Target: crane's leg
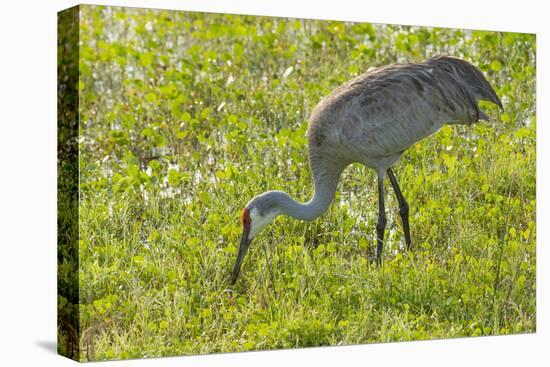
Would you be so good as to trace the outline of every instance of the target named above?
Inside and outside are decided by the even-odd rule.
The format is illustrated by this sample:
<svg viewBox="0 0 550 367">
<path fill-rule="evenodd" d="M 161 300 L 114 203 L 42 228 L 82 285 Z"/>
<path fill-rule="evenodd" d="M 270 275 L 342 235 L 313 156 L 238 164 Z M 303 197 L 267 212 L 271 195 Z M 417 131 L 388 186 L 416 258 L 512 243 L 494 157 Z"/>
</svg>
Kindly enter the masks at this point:
<svg viewBox="0 0 550 367">
<path fill-rule="evenodd" d="M 386 218 L 384 200 L 384 188 L 383 186 L 384 172 L 380 173 L 382 174 L 378 174 L 378 202 L 379 208 L 378 219 L 376 227 L 377 235 L 377 245 L 376 260 L 378 265 L 382 264 L 381 263 L 381 257 L 383 248 L 383 244 L 384 234 L 386 226 Z"/>
<path fill-rule="evenodd" d="M 394 174 L 390 167 L 387 171 L 388 176 L 396 195 L 398 201 L 399 207 L 399 213 L 402 219 L 403 227 L 405 235 L 407 250 L 410 250 L 411 244 L 411 240 L 409 222 L 409 206 L 400 189 Z"/>
</svg>

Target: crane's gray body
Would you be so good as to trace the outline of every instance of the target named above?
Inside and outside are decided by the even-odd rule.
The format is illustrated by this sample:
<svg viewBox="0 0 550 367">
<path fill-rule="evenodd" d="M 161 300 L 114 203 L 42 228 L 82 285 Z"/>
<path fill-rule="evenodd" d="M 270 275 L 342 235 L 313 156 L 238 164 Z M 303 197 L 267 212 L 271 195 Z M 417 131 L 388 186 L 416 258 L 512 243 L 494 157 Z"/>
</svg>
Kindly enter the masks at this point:
<svg viewBox="0 0 550 367">
<path fill-rule="evenodd" d="M 355 162 L 359 162 L 382 173 L 394 164 L 405 150 L 415 143 L 439 130 L 443 125 L 453 123 L 473 123 L 484 116 L 477 104 L 478 99 L 498 99 L 484 78 L 474 79 L 477 69 L 462 60 L 449 57 L 437 57 L 418 64 L 397 64 L 376 69 L 359 76 L 336 89 L 316 106 L 311 116 L 308 129 L 309 143 L 309 153 L 314 163 L 317 156 L 345 165 Z M 464 67 L 473 77 L 461 77 L 452 68 Z"/>
<path fill-rule="evenodd" d="M 308 138 L 309 160 L 314 179 L 315 192 L 311 201 L 301 204 L 282 191 L 269 191 L 255 197 L 247 204 L 243 213 L 243 235 L 231 281 L 236 282 L 241 264 L 250 242 L 258 232 L 279 215 L 284 214 L 303 220 L 313 220 L 325 212 L 333 200 L 341 172 L 351 163 L 358 162 L 376 170 L 378 178 L 379 210 L 377 226 L 377 260 L 380 261 L 386 220 L 384 204 L 383 178 L 388 174 L 398 200 L 408 249 L 411 244 L 408 219 L 408 205 L 402 194 L 391 168 L 407 148 L 438 130 L 445 124 L 471 124 L 487 117 L 478 107 L 478 100 L 488 100 L 503 108 L 500 100 L 481 72 L 468 62 L 454 57 L 438 56 L 416 64 L 396 64 L 376 69 L 361 75 L 340 86 L 318 104 L 313 111 L 308 126 Z"/>
</svg>

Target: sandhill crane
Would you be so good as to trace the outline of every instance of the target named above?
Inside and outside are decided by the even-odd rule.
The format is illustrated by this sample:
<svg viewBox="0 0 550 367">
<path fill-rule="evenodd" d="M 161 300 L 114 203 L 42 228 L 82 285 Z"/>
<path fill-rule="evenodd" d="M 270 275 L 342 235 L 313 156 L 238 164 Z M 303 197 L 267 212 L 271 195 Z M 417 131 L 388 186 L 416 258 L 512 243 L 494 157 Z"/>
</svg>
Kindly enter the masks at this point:
<svg viewBox="0 0 550 367">
<path fill-rule="evenodd" d="M 297 219 L 311 221 L 326 212 L 334 197 L 339 178 L 345 167 L 352 163 L 357 162 L 374 169 L 377 175 L 378 191 L 378 218 L 376 227 L 377 239 L 376 258 L 379 265 L 381 260 L 386 222 L 383 180 L 386 173 L 397 197 L 407 249 L 411 247 L 411 241 L 408 216 L 409 208 L 391 168 L 407 148 L 437 131 L 445 124 L 472 124 L 481 119 L 488 120 L 488 116 L 479 109 L 478 100 L 489 101 L 503 108 L 498 96 L 480 71 L 467 61 L 452 56 L 436 56 L 419 63 L 396 64 L 378 68 L 354 78 L 336 89 L 314 108 L 308 124 L 308 138 L 309 160 L 315 187 L 313 198 L 304 204 L 298 202 L 282 191 L 269 191 L 255 197 L 247 203 L 242 212 L 243 232 L 231 281 L 236 282 L 244 258 L 252 239 L 268 224 L 283 213 Z"/>
</svg>

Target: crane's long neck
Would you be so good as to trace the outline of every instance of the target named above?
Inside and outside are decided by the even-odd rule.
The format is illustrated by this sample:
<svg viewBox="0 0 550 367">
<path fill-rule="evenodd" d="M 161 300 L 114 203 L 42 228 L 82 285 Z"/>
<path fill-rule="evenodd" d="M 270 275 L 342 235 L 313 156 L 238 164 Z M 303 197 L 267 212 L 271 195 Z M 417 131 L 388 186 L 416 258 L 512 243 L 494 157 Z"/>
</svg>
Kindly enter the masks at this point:
<svg viewBox="0 0 550 367">
<path fill-rule="evenodd" d="M 279 206 L 281 214 L 285 214 L 297 219 L 310 221 L 318 217 L 327 211 L 330 205 L 333 200 L 339 179 L 344 167 L 336 164 L 332 165 L 328 162 L 324 161 L 318 164 L 313 158 L 311 161 L 311 168 L 313 172 L 314 178 L 315 191 L 312 199 L 304 204 L 298 202 L 285 193 L 282 193 L 279 202 Z"/>
</svg>

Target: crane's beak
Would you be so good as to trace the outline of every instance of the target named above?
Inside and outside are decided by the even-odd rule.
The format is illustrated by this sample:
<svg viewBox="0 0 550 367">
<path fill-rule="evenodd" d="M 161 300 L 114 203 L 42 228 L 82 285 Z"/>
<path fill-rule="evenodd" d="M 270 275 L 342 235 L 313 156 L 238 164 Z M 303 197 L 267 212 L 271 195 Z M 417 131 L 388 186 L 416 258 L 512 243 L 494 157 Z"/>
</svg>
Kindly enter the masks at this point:
<svg viewBox="0 0 550 367">
<path fill-rule="evenodd" d="M 237 280 L 243 260 L 245 256 L 251 241 L 248 237 L 249 237 L 249 227 L 245 227 L 242 235 L 235 265 L 232 274 L 231 280 L 231 284 L 235 284 Z"/>
</svg>

